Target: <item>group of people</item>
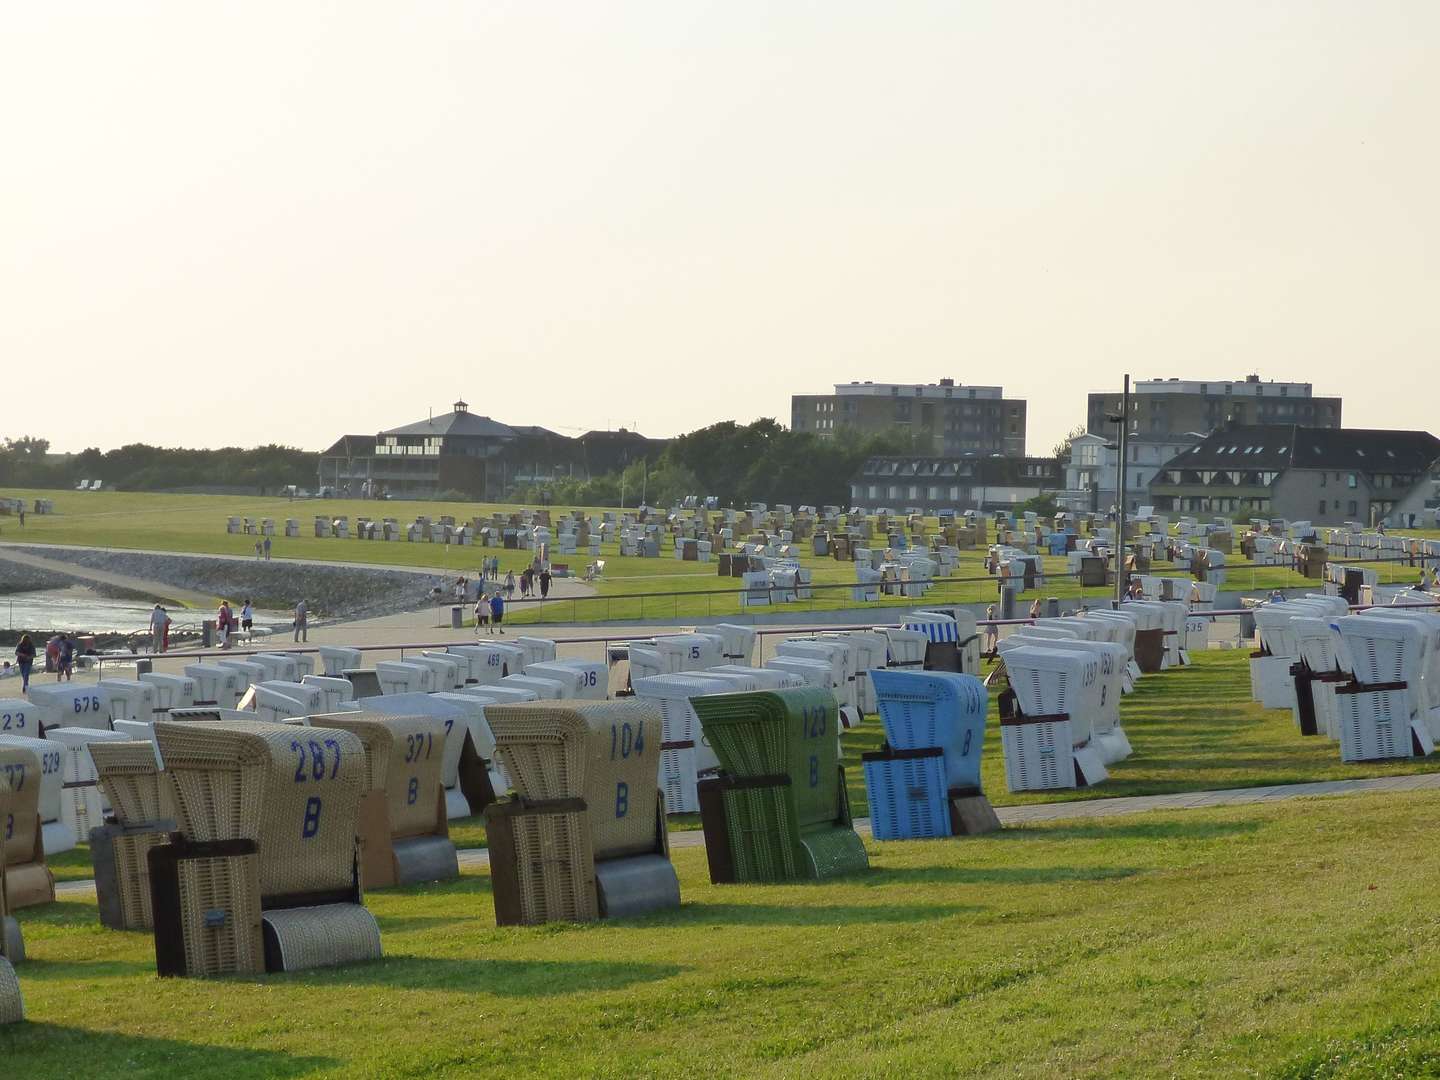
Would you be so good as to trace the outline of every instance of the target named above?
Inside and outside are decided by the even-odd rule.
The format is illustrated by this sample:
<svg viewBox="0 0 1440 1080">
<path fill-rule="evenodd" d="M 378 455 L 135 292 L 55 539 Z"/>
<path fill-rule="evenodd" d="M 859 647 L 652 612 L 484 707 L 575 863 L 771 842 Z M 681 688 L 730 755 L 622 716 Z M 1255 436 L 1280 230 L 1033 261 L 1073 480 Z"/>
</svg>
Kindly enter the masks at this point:
<svg viewBox="0 0 1440 1080">
<path fill-rule="evenodd" d="M 164 606 L 157 603 L 152 610 L 149 620 L 152 640 L 152 652 L 159 653 L 168 651 L 169 632 L 172 622 Z"/>
<path fill-rule="evenodd" d="M 482 589 L 475 604 L 475 628 L 478 637 L 483 627 L 486 634 L 504 634 L 503 621 L 506 600 L 500 589 L 496 589 L 492 592 L 487 592 Z"/>
<path fill-rule="evenodd" d="M 257 540 L 254 546 L 256 560 L 262 559 L 268 562 L 271 558 L 272 542 L 270 535 L 265 535 L 262 540 Z"/>
<path fill-rule="evenodd" d="M 64 631 L 53 636 L 45 645 L 46 669 L 55 673 L 57 682 L 71 680 L 73 673 L 74 659 L 79 647 L 75 639 Z M 37 650 L 29 634 L 23 633 L 16 645 L 14 652 L 16 669 L 21 680 L 21 693 L 27 693 L 37 655 Z M 14 674 L 9 670 L 12 664 L 5 662 L 6 674 Z"/>
<path fill-rule="evenodd" d="M 237 618 L 227 599 L 222 600 L 217 611 L 216 622 L 220 649 L 230 649 L 233 645 L 233 639 L 241 632 L 248 635 L 253 631 L 254 613 L 251 599 L 245 598 Z M 293 642 L 308 642 L 308 606 L 302 597 L 296 604 L 292 613 Z"/>
</svg>

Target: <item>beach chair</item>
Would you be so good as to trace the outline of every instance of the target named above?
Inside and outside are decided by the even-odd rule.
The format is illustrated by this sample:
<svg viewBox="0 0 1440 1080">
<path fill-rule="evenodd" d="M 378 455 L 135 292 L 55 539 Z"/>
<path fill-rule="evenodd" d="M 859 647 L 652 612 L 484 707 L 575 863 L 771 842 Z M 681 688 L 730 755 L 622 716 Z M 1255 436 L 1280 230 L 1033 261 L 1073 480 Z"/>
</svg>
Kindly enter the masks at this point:
<svg viewBox="0 0 1440 1080">
<path fill-rule="evenodd" d="M 699 812 L 698 775 L 719 765 L 708 743 L 704 742 L 699 721 L 691 701 L 692 697 L 736 691 L 733 682 L 706 671 L 643 677 L 633 681 L 635 697 L 655 701 L 660 709 L 662 728 L 659 780 L 664 795 L 666 814 Z"/>
<path fill-rule="evenodd" d="M 350 712 L 311 717 L 312 726 L 333 727 L 352 732 L 360 739 L 366 750 L 366 782 L 360 805 L 361 887 L 372 888 L 454 879 L 460 875 L 456 850 L 449 838 L 442 774 L 446 740 L 446 722 L 437 716 L 382 716 Z"/>
<path fill-rule="evenodd" d="M 1000 721 L 1008 787 L 1012 792 L 1071 788 L 1098 784 L 1108 775 L 1098 752 L 1091 744 L 1092 725 L 1100 709 L 1099 657 L 1029 644 L 1004 653 L 1004 661 L 1010 688 L 1000 697 Z"/>
<path fill-rule="evenodd" d="M 720 765 L 719 775 L 698 785 L 710 876 L 713 883 L 819 879 L 864 869 L 869 865 L 865 849 L 853 829 L 836 734 L 839 721 L 836 699 L 828 689 L 805 687 L 799 689 L 699 697 L 691 700 Z"/>
<path fill-rule="evenodd" d="M 340 729 L 223 721 L 212 723 L 156 723 L 156 740 L 179 830 L 170 843 L 150 852 L 157 969 L 162 976 L 201 976 L 301 970 L 378 958 L 381 952 L 378 925 L 362 904 L 356 857 L 360 802 L 366 778 L 365 750 L 356 735 Z"/>
<path fill-rule="evenodd" d="M 37 810 L 41 819 L 42 844 L 47 858 L 73 849 L 78 841 L 78 835 L 63 814 L 64 790 L 64 764 L 65 748 L 53 741 L 13 734 L 0 734 L 0 745 L 18 745 L 27 748 L 38 756 L 40 763 L 40 787 Z"/>
<path fill-rule="evenodd" d="M 314 673 L 334 678 L 344 677 L 344 672 L 348 669 L 355 669 L 363 667 L 363 655 L 360 650 L 354 648 L 322 645 L 318 649 L 318 654 L 321 660 L 322 672 Z"/>
<path fill-rule="evenodd" d="M 500 926 L 638 916 L 680 904 L 679 881 L 670 862 L 663 801 L 657 783 L 661 728 L 660 709 L 652 702 L 632 698 L 622 702 L 575 701 L 496 706 L 487 710 L 499 755 L 517 794 L 486 809 L 496 921 Z"/>
<path fill-rule="evenodd" d="M 177 823 L 165 803 L 156 748 L 150 741 L 96 742 L 89 746 L 99 785 L 113 812 L 104 824 L 91 828 L 89 837 L 100 920 L 108 928 L 122 930 L 154 930 L 148 857 L 150 850 L 167 842 Z"/>
<path fill-rule="evenodd" d="M 195 706 L 213 705 L 225 708 L 234 708 L 248 685 L 248 681 L 242 672 L 218 664 L 193 664 L 184 666 L 184 674 L 194 681 L 194 698 L 191 704 Z"/>
<path fill-rule="evenodd" d="M 0 823 L 0 848 L 5 866 L 4 883 L 6 911 L 12 911 L 53 901 L 55 896 L 53 875 L 46 864 L 39 814 L 42 763 L 39 754 L 25 746 L 14 743 L 0 743 L 0 777 L 8 789 L 8 807 Z"/>
<path fill-rule="evenodd" d="M 8 914 L 5 859 L 0 857 L 0 1026 L 19 1022 L 24 1019 L 23 999 L 13 965 L 22 961 L 24 954 L 23 938 L 17 921 Z M 0 822 L 9 822 L 13 810 L 11 792 L 4 770 L 0 767 Z"/>
<path fill-rule="evenodd" d="M 961 673 L 882 671 L 871 674 L 886 740 L 882 750 L 861 755 L 871 812 L 872 832 L 876 839 L 932 838 L 992 831 L 1001 826 L 981 787 L 980 767 L 989 697 L 978 677 Z"/>
</svg>

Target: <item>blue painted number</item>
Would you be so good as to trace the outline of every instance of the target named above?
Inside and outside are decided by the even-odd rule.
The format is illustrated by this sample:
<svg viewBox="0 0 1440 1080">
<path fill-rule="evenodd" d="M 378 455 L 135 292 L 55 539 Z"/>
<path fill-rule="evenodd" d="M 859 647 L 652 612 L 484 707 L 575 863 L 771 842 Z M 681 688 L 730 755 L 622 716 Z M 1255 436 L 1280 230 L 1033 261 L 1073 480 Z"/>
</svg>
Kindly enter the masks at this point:
<svg viewBox="0 0 1440 1080">
<path fill-rule="evenodd" d="M 322 805 L 321 800 L 318 796 L 312 796 L 307 801 L 302 828 L 302 839 L 312 839 L 318 832 Z"/>
</svg>

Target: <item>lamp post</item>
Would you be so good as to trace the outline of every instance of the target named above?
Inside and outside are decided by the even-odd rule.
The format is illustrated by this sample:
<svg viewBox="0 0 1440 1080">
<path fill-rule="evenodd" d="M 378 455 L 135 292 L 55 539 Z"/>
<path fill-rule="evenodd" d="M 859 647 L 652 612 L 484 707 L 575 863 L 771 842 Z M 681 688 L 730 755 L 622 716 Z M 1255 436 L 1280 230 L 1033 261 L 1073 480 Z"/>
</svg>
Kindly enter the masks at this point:
<svg viewBox="0 0 1440 1080">
<path fill-rule="evenodd" d="M 1125 374 L 1120 415 L 1106 417 L 1113 423 L 1119 423 L 1117 486 L 1116 548 L 1115 601 L 1117 608 L 1126 595 L 1127 577 L 1125 566 L 1125 542 L 1127 458 L 1130 400 L 1130 376 Z"/>
</svg>

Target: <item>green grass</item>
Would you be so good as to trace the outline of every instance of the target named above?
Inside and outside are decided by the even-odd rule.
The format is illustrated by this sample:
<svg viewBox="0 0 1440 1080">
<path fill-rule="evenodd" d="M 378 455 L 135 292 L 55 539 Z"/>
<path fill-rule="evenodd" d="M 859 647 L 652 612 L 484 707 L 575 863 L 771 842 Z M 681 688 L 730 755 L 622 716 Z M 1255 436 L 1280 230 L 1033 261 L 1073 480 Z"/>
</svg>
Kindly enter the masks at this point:
<svg viewBox="0 0 1440 1080">
<path fill-rule="evenodd" d="M 113 492 L 33 491 L 6 488 L 0 496 L 49 497 L 55 501 L 55 515 L 29 515 L 23 531 L 14 518 L 0 518 L 0 540 L 204 554 L 252 556 L 255 537 L 225 533 L 228 516 L 299 520 L 304 536 L 274 539 L 273 557 L 433 568 L 448 574 L 473 574 L 482 556 L 498 555 L 502 571 L 519 571 L 531 558 L 530 552 L 403 542 L 366 542 L 313 536 L 314 516 L 393 517 L 405 523 L 420 514 L 461 518 L 519 509 L 511 505 L 343 500 L 289 500 L 277 498 Z M 737 579 L 719 578 L 715 564 L 688 563 L 669 557 L 650 559 L 620 557 L 616 543 L 602 548 L 607 570 L 597 589 L 600 599 L 560 600 L 544 606 L 517 603 L 506 613 L 509 622 L 526 624 L 681 619 L 740 615 Z M 1232 560 L 1226 588 L 1261 592 L 1276 588 L 1316 587 L 1287 568 L 1254 566 Z M 924 599 L 931 604 L 992 602 L 997 597 L 994 580 L 940 583 Z M 797 544 L 816 584 L 854 584 L 854 565 L 811 556 L 808 544 Z M 831 611 L 855 608 L 848 588 L 817 592 L 813 600 L 781 606 L 784 611 Z M 1110 589 L 1083 589 L 1072 579 L 1055 575 L 1038 594 L 1066 599 L 1108 596 Z M 954 577 L 983 577 L 983 550 L 964 551 Z M 1411 582 L 1416 573 L 1401 565 L 1375 564 L 1381 583 Z M 867 607 L 914 608 L 916 600 L 892 596 Z M 1046 557 L 1046 571 L 1058 575 L 1066 570 L 1064 558 Z M 589 555 L 567 557 L 574 572 L 582 573 Z M 1184 576 L 1172 566 L 1161 563 L 1153 572 Z M 1406 535 L 1436 535 L 1415 530 Z"/>
<path fill-rule="evenodd" d="M 30 957 L 19 970 L 30 1022 L 0 1031 L 6 1076 L 183 1077 L 714 1076 L 1367 1076 L 1432 1074 L 1440 1057 L 1440 947 L 1433 885 L 1440 868 L 1431 822 L 1440 809 L 1440 793 L 1336 799 L 1039 825 L 972 840 L 871 844 L 871 871 L 825 884 L 711 887 L 700 850 L 676 850 L 685 905 L 676 912 L 612 924 L 497 930 L 484 871 L 445 885 L 373 892 L 366 900 L 381 922 L 386 959 L 333 971 L 203 982 L 156 979 L 149 937 L 99 929 L 93 903 L 78 898 L 21 914 Z"/>
<path fill-rule="evenodd" d="M 957 841 L 870 843 L 871 871 L 831 882 L 762 887 L 709 885 L 701 849 L 675 848 L 684 904 L 678 911 L 615 924 L 496 929 L 487 871 L 467 872 L 455 883 L 370 892 L 366 902 L 381 922 L 386 959 L 338 970 L 207 982 L 157 979 L 149 936 L 102 930 L 88 895 L 20 912 L 29 957 L 19 970 L 30 1022 L 0 1031 L 5 1077 L 122 1077 L 669 1076 L 1262 1076 L 1282 1078 L 1434 1075 L 1440 1062 L 1440 917 L 1433 899 L 1440 858 L 1432 833 L 1440 792 L 1374 795 L 1039 824 Z M 1121 710 L 1136 752 L 1103 787 L 1046 798 L 1101 797 L 1409 772 L 1432 765 L 1341 766 L 1335 744 L 1296 735 L 1288 715 L 1250 704 L 1245 654 L 1213 650 L 1188 668 L 1146 677 Z M 845 739 L 855 813 L 866 813 L 856 756 L 878 741 L 874 719 Z M 1034 800 L 1006 795 L 993 723 L 984 780 L 996 804 Z M 483 843 L 483 826 L 475 818 L 450 823 L 460 847 Z M 55 860 L 68 877 L 83 877 L 80 850 Z"/>
</svg>

